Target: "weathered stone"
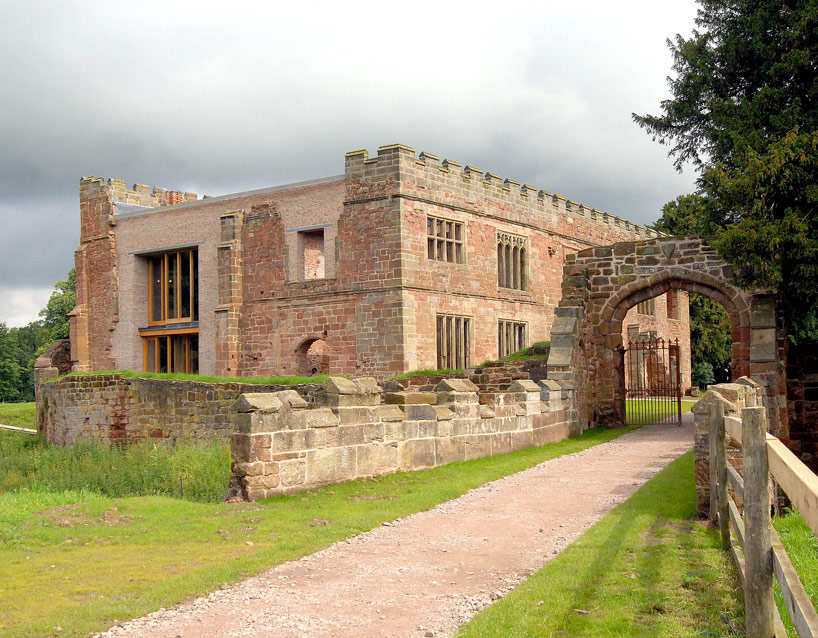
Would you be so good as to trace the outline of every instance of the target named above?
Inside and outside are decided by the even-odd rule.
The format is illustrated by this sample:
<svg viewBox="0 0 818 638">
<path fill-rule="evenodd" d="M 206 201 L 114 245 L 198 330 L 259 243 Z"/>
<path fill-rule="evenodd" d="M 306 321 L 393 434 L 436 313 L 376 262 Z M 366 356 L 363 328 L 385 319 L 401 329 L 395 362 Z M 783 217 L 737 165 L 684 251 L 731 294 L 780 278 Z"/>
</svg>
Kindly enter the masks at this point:
<svg viewBox="0 0 818 638">
<path fill-rule="evenodd" d="M 508 387 L 507 392 L 533 392 L 539 394 L 540 390 L 540 386 L 533 381 L 527 379 L 525 380 L 516 380 Z"/>
<path fill-rule="evenodd" d="M 282 408 L 282 403 L 279 397 L 274 393 L 244 393 L 232 404 L 231 409 L 236 412 L 241 413 L 257 412 L 256 411 L 272 413 L 277 412 Z"/>
<path fill-rule="evenodd" d="M 426 405 L 407 405 L 404 407 L 406 420 L 436 420 L 437 418 L 436 406 Z"/>
<path fill-rule="evenodd" d="M 349 480 L 355 477 L 356 469 L 356 463 L 357 447 L 345 447 L 339 448 L 320 449 L 308 452 L 307 456 L 308 476 L 309 483 L 314 485 Z"/>
<path fill-rule="evenodd" d="M 357 448 L 357 476 L 363 476 L 380 475 L 393 472 L 398 468 L 398 445 L 374 443 Z"/>
<path fill-rule="evenodd" d="M 398 444 L 399 460 L 399 468 L 404 471 L 421 469 L 435 466 L 435 443 L 434 439 L 415 439 L 402 442 Z"/>
<path fill-rule="evenodd" d="M 322 384 L 322 388 L 327 394 L 348 395 L 359 395 L 364 394 L 364 389 L 353 381 L 342 377 L 330 377 Z"/>
<path fill-rule="evenodd" d="M 307 461 L 304 459 L 296 459 L 292 460 L 279 462 L 279 469 L 280 485 L 283 487 L 292 487 L 305 485 L 306 479 L 306 475 Z"/>
</svg>

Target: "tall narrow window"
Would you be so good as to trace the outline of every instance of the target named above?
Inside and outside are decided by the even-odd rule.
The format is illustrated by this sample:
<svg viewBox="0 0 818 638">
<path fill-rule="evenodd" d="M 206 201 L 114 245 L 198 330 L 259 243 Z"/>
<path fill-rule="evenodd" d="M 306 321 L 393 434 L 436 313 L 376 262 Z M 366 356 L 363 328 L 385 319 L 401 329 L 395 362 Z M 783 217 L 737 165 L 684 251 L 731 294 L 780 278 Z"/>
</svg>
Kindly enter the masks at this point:
<svg viewBox="0 0 818 638">
<path fill-rule="evenodd" d="M 637 305 L 637 313 L 641 315 L 646 315 L 651 316 L 655 314 L 655 298 L 652 298 L 638 304 Z"/>
<path fill-rule="evenodd" d="M 520 290 L 527 290 L 529 281 L 528 268 L 527 238 L 498 231 L 497 235 L 498 287 Z"/>
<path fill-rule="evenodd" d="M 498 355 L 502 358 L 519 351 L 527 347 L 527 324 L 520 322 L 516 322 L 505 320 L 498 320 Z"/>
<path fill-rule="evenodd" d="M 464 263 L 463 234 L 463 224 L 459 222 L 431 217 L 427 218 L 427 255 L 428 259 L 453 263 Z"/>
<path fill-rule="evenodd" d="M 302 263 L 302 274 L 303 280 L 323 279 L 326 275 L 324 229 L 304 231 L 298 232 L 298 241 Z"/>
<path fill-rule="evenodd" d="M 436 323 L 437 331 L 437 369 L 464 369 L 470 366 L 470 335 L 471 317 L 448 315 L 437 315 Z"/>
<path fill-rule="evenodd" d="M 148 319 L 150 325 L 173 323 L 190 322 L 198 319 L 198 292 L 197 288 L 198 268 L 198 250 L 194 248 L 171 252 L 149 258 L 148 266 L 149 288 Z"/>
<path fill-rule="evenodd" d="M 679 299 L 677 290 L 671 290 L 666 293 L 667 313 L 667 318 L 679 320 Z"/>
<path fill-rule="evenodd" d="M 148 257 L 148 328 L 141 329 L 144 353 L 144 370 L 154 372 L 198 373 L 198 325 L 193 322 L 198 322 L 198 249 L 190 248 Z"/>
</svg>

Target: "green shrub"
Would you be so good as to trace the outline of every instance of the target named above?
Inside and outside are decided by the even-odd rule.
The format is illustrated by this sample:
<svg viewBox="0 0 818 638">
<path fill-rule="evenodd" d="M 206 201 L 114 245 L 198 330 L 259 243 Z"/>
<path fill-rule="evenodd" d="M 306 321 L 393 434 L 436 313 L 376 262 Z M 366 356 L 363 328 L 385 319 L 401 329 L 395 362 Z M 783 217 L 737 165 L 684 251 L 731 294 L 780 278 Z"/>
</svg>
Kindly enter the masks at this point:
<svg viewBox="0 0 818 638">
<path fill-rule="evenodd" d="M 696 386 L 703 389 L 708 385 L 715 383 L 715 379 L 712 365 L 708 362 L 704 361 L 700 361 L 695 363 L 692 370 L 692 383 Z"/>
</svg>

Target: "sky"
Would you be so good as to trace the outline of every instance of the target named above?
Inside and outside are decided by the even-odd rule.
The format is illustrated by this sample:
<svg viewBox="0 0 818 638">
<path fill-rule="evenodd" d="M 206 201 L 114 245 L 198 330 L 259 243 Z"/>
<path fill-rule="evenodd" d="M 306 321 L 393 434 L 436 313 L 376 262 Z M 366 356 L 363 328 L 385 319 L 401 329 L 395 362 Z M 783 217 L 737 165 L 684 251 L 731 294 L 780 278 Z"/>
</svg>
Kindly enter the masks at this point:
<svg viewBox="0 0 818 638">
<path fill-rule="evenodd" d="M 378 146 L 397 142 L 547 190 L 642 224 L 655 222 L 665 202 L 695 190 L 695 171 L 675 172 L 666 150 L 632 121 L 632 112 L 659 114 L 673 60 L 665 39 L 693 31 L 696 6 L 692 0 L 489 2 L 244 2 L 0 0 L 0 300 L 0 322 L 19 327 L 35 319 L 57 281 L 67 277 L 79 239 L 78 185 L 80 176 L 100 176 L 212 196 L 341 174 L 345 152 L 366 147 L 373 156 Z"/>
</svg>

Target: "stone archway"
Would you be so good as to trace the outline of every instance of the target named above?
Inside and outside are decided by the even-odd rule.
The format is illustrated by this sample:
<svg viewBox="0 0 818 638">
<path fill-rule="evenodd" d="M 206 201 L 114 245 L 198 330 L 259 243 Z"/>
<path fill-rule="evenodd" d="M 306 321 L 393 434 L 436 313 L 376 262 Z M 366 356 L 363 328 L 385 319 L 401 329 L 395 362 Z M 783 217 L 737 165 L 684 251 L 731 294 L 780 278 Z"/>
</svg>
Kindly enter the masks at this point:
<svg viewBox="0 0 818 638">
<path fill-rule="evenodd" d="M 752 376 L 765 386 L 772 430 L 780 436 L 788 434 L 786 404 L 777 399 L 785 394 L 786 341 L 781 318 L 777 310 L 777 293 L 772 290 L 745 290 L 731 283 L 733 270 L 704 239 L 697 237 L 675 238 L 667 237 L 588 249 L 567 257 L 562 289 L 564 297 L 555 311 L 547 378 L 574 384 L 578 389 L 581 422 L 610 426 L 622 426 L 625 414 L 624 373 L 622 357 L 622 323 L 630 307 L 673 289 L 695 292 L 713 298 L 724 306 L 730 317 L 733 338 L 732 355 L 735 376 Z"/>
<path fill-rule="evenodd" d="M 329 366 L 330 350 L 329 346 L 325 340 L 320 338 L 309 338 L 302 341 L 296 350 L 297 358 L 297 374 L 301 376 L 307 376 L 329 374 Z"/>
</svg>

